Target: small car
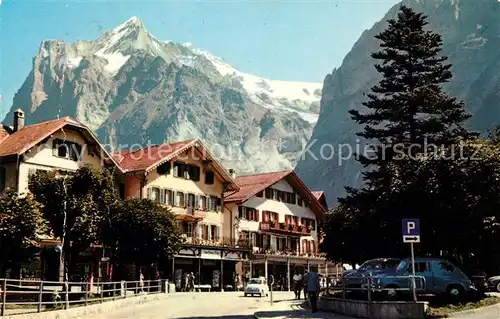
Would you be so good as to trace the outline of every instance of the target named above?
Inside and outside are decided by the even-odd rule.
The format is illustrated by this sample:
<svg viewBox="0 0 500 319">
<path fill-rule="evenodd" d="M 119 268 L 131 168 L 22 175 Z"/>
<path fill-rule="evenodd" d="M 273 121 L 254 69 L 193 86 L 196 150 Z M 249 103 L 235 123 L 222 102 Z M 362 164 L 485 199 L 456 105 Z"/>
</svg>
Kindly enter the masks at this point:
<svg viewBox="0 0 500 319">
<path fill-rule="evenodd" d="M 253 278 L 249 280 L 247 285 L 245 288 L 244 292 L 244 296 L 246 297 L 249 295 L 253 295 L 251 296 L 257 295 L 261 297 L 270 295 L 269 294 L 269 289 L 267 281 L 265 277 L 260 277 L 256 278 Z"/>
<path fill-rule="evenodd" d="M 493 291 L 500 292 L 500 276 L 499 275 L 490 277 L 487 279 L 487 283 L 488 289 Z"/>
</svg>

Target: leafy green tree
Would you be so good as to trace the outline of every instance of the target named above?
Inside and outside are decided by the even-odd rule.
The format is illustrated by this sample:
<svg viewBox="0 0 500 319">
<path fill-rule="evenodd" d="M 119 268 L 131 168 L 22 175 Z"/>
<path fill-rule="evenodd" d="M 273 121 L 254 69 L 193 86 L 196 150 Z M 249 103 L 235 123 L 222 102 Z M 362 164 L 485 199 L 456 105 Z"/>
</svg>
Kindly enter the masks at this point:
<svg viewBox="0 0 500 319">
<path fill-rule="evenodd" d="M 13 190 L 9 189 L 0 199 L 0 277 L 4 277 L 6 270 L 22 262 L 28 262 L 32 260 L 38 249 L 38 239 L 47 232 L 46 222 L 43 218 L 40 204 L 34 200 L 30 194 L 24 196 L 20 196 Z"/>
<path fill-rule="evenodd" d="M 92 244 L 100 243 L 104 226 L 109 222 L 110 214 L 114 207 L 119 204 L 119 197 L 116 190 L 113 175 L 108 171 L 101 171 L 86 167 L 82 167 L 72 174 L 58 177 L 54 172 L 39 172 L 30 177 L 29 188 L 37 201 L 43 204 L 43 215 L 47 219 L 51 231 L 54 236 L 63 240 L 63 251 L 65 255 L 65 262 L 72 254 L 76 254 L 86 249 Z M 68 264 L 68 272 L 71 273 L 71 264 Z"/>
<path fill-rule="evenodd" d="M 134 263 L 139 266 L 144 265 L 149 265 L 165 261 L 166 258 L 171 257 L 178 250 L 180 242 L 180 235 L 177 229 L 173 213 L 167 208 L 148 199 L 129 199 L 121 203 L 115 209 L 107 226 L 104 243 L 114 251 L 114 261 L 120 265 L 124 265 Z"/>
</svg>

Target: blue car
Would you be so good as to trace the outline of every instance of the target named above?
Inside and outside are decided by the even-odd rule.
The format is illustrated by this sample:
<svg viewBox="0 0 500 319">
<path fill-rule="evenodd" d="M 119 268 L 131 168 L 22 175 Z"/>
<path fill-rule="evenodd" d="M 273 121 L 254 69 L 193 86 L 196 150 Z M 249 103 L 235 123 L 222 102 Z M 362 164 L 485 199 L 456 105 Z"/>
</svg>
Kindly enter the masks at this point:
<svg viewBox="0 0 500 319">
<path fill-rule="evenodd" d="M 400 263 L 400 259 L 394 258 L 376 258 L 365 262 L 357 269 L 353 270 L 345 271 L 341 278 L 340 282 L 346 289 L 357 290 L 361 289 L 366 277 L 371 274 L 373 276 L 377 274 L 381 271 L 384 271 L 390 269 L 395 269 L 398 265 Z"/>
<path fill-rule="evenodd" d="M 416 292 L 420 294 L 446 294 L 455 299 L 462 297 L 466 293 L 476 290 L 471 280 L 457 267 L 450 262 L 441 258 L 421 257 L 415 259 L 415 284 Z M 410 258 L 404 258 L 395 269 L 388 269 L 379 272 L 372 277 L 372 286 L 376 291 L 383 292 L 390 299 L 394 299 L 400 294 L 411 293 L 411 286 L 412 264 Z"/>
</svg>

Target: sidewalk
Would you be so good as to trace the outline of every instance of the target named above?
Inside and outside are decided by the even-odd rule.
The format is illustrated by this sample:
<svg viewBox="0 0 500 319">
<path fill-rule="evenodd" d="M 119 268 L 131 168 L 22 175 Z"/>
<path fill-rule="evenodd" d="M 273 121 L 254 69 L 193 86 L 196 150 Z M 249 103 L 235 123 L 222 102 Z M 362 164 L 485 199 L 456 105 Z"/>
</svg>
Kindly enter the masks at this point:
<svg viewBox="0 0 500 319">
<path fill-rule="evenodd" d="M 257 319 L 265 319 L 269 318 L 278 319 L 285 319 L 283 318 L 292 319 L 300 318 L 323 319 L 352 319 L 351 317 L 320 311 L 313 313 L 308 309 L 305 309 L 303 306 L 304 300 L 294 300 L 292 301 L 281 301 L 277 302 L 270 306 L 255 313 L 254 316 Z"/>
</svg>

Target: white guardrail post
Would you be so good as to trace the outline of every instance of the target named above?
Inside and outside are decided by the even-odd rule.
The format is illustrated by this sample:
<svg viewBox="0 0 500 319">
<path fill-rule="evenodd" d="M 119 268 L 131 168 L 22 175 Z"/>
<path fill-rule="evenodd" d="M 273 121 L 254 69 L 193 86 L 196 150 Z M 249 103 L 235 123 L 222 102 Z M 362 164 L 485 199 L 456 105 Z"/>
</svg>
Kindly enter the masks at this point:
<svg viewBox="0 0 500 319">
<path fill-rule="evenodd" d="M 3 317 L 5 314 L 6 303 L 7 287 L 7 279 L 3 279 L 3 284 L 1 288 L 2 288 L 2 302 L 0 311 L 0 315 Z"/>
</svg>

